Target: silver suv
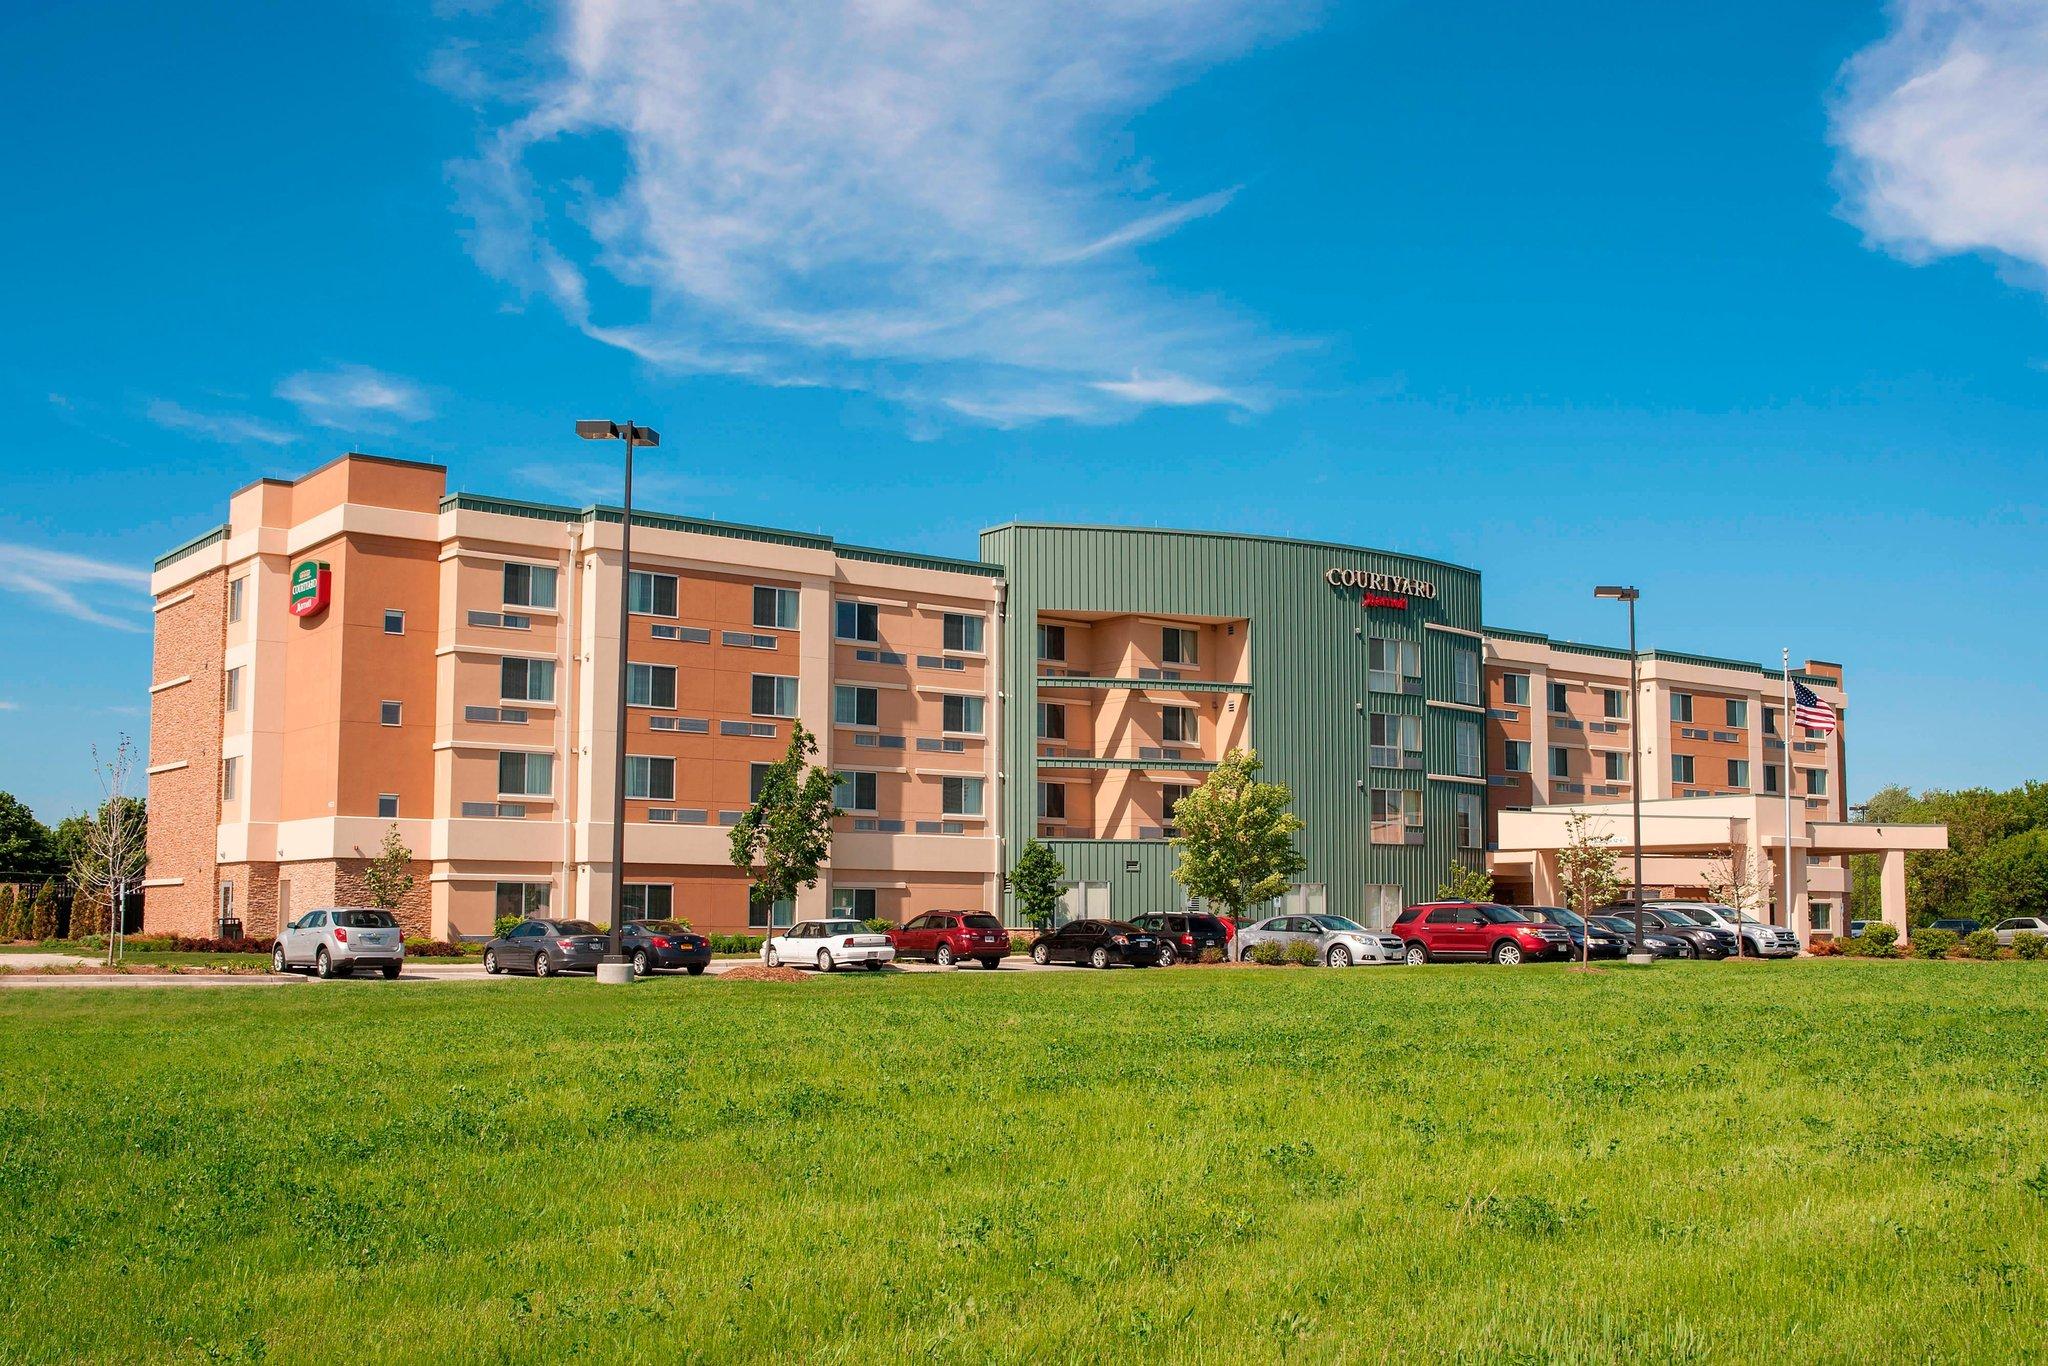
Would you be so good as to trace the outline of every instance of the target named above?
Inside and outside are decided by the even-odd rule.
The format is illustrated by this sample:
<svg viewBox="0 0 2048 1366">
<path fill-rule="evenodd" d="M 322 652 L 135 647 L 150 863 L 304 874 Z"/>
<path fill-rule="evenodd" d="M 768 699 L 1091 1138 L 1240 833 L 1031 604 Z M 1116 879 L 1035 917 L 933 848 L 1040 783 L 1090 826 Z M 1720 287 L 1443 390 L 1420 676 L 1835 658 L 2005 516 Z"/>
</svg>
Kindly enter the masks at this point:
<svg viewBox="0 0 2048 1366">
<path fill-rule="evenodd" d="M 1684 901 L 1646 902 L 1651 909 L 1668 906 L 1684 912 L 1704 922 L 1725 930 L 1740 933 L 1743 955 L 1761 958 L 1795 957 L 1801 951 L 1796 931 L 1787 927 L 1770 924 L 1721 904 Z"/>
<path fill-rule="evenodd" d="M 272 970 L 281 973 L 309 967 L 321 978 L 352 975 L 357 967 L 380 969 L 386 980 L 399 977 L 405 956 L 401 929 L 390 911 L 371 908 L 330 907 L 310 910 L 285 926 L 273 943 Z"/>
</svg>

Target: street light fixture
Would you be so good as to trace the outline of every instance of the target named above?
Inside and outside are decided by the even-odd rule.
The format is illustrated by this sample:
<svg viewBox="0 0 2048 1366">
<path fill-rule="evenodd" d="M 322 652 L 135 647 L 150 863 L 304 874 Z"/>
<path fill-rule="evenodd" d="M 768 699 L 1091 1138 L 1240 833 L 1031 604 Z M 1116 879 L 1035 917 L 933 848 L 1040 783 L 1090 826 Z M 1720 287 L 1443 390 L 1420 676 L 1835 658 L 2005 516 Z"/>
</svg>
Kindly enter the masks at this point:
<svg viewBox="0 0 2048 1366">
<path fill-rule="evenodd" d="M 1629 706 L 1631 745 L 1630 783 L 1633 830 L 1633 890 L 1634 942 L 1629 957 L 1631 964 L 1646 965 L 1654 960 L 1644 945 L 1641 794 L 1643 779 L 1640 756 L 1640 715 L 1639 666 L 1635 613 L 1641 590 L 1633 586 L 1601 585 L 1593 590 L 1596 598 L 1623 602 L 1627 604 L 1631 688 Z"/>
<path fill-rule="evenodd" d="M 576 422 L 576 435 L 587 440 L 623 440 L 625 452 L 618 646 L 618 682 L 612 863 L 614 880 L 608 950 L 596 973 L 600 982 L 621 984 L 633 981 L 633 972 L 623 953 L 626 802 L 626 756 L 627 748 L 631 549 L 633 502 L 633 457 L 636 446 L 657 447 L 660 443 L 659 433 L 650 428 L 601 420 Z"/>
</svg>

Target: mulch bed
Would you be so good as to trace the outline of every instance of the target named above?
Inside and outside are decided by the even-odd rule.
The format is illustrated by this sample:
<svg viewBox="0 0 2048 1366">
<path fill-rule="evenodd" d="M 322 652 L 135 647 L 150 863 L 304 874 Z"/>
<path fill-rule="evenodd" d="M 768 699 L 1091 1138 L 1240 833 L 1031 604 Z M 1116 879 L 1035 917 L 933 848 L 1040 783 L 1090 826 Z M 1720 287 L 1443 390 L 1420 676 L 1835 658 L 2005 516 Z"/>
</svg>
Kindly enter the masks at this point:
<svg viewBox="0 0 2048 1366">
<path fill-rule="evenodd" d="M 784 966 L 772 967 L 758 964 L 736 968 L 717 975 L 716 981 L 733 981 L 800 982 L 807 980 L 807 974 L 796 969 Z"/>
</svg>

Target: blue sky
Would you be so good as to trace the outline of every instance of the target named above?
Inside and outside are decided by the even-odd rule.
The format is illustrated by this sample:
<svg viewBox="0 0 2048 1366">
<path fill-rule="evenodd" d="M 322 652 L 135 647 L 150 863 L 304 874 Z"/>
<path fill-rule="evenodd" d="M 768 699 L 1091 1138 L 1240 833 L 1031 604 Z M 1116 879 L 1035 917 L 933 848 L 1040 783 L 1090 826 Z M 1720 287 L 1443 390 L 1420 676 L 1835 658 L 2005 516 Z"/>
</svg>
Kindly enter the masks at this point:
<svg viewBox="0 0 2048 1366">
<path fill-rule="evenodd" d="M 296 474 L 350 447 L 448 463 L 451 486 L 577 503 L 613 496 L 614 476 L 569 434 L 576 416 L 633 416 L 666 436 L 642 496 L 655 507 L 970 555 L 978 528 L 1017 517 L 1231 528 L 1377 544 L 1478 566 L 1492 623 L 1616 643 L 1619 615 L 1588 597 L 1595 581 L 1640 582 L 1646 644 L 1774 661 L 1779 649 L 1849 662 L 1852 798 L 1881 785 L 2006 784 L 2046 774 L 2043 474 L 2048 467 L 2048 17 L 2021 2 L 1714 6 L 1185 3 L 666 6 L 643 0 L 528 6 L 10 6 L 0 18 L 4 287 L 0 295 L 0 629 L 0 781 L 51 820 L 94 799 L 88 746 L 146 730 L 148 560 L 224 517 L 226 492 L 256 476 Z"/>
</svg>

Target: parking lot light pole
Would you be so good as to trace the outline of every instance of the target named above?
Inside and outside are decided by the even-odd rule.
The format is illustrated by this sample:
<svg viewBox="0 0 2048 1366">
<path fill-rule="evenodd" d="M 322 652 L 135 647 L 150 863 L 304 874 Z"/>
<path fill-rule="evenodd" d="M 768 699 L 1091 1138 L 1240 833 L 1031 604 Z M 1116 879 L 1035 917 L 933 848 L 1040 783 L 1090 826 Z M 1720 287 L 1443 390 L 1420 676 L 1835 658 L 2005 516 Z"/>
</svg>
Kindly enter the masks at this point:
<svg viewBox="0 0 2048 1366">
<path fill-rule="evenodd" d="M 1603 585 L 1595 588 L 1594 597 L 1625 602 L 1627 606 L 1631 689 L 1629 707 L 1631 750 L 1630 782 L 1633 831 L 1633 871 L 1632 904 L 1634 924 L 1634 941 L 1628 960 L 1631 964 L 1646 965 L 1654 961 L 1643 941 L 1643 898 L 1640 734 L 1639 660 L 1636 631 L 1636 604 L 1640 596 L 1640 590 L 1633 586 Z"/>
<path fill-rule="evenodd" d="M 634 979 L 623 950 L 629 649 L 631 551 L 631 532 L 633 509 L 633 458 L 635 446 L 658 447 L 660 434 L 650 428 L 599 420 L 576 422 L 576 435 L 587 440 L 621 439 L 624 443 L 624 508 L 622 522 L 621 576 L 618 627 L 618 680 L 612 856 L 614 878 L 611 921 L 606 955 L 596 971 L 599 982 L 624 985 Z"/>
</svg>

